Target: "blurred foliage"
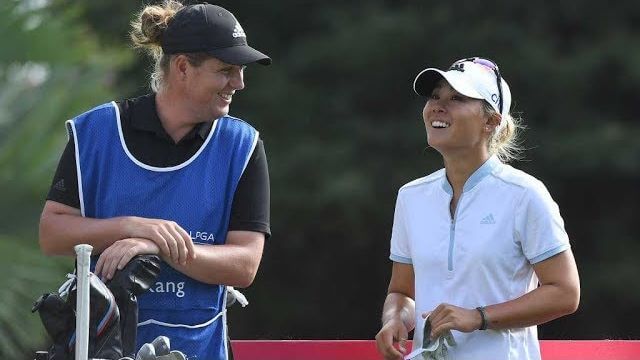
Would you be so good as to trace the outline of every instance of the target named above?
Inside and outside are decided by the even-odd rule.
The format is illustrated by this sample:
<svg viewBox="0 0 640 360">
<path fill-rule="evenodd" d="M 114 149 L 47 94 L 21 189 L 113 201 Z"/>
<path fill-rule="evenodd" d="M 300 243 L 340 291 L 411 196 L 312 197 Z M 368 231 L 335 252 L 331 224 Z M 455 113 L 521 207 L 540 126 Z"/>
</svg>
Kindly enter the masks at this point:
<svg viewBox="0 0 640 360">
<path fill-rule="evenodd" d="M 423 102 L 410 89 L 415 73 L 427 66 L 445 67 L 458 58 L 477 55 L 497 60 L 514 93 L 514 111 L 522 114 L 528 129 L 524 134 L 526 159 L 514 165 L 543 180 L 560 206 L 579 266 L 582 280 L 582 304 L 577 314 L 541 326 L 541 338 L 587 339 L 640 337 L 629 315 L 640 311 L 640 289 L 637 285 L 639 231 L 634 222 L 640 209 L 640 141 L 640 124 L 636 121 L 634 99 L 640 88 L 640 11 L 633 0 L 610 3 L 594 1 L 533 3 L 498 0 L 479 2 L 386 1 L 382 0 L 327 2 L 292 0 L 269 2 L 227 0 L 216 2 L 235 13 L 248 35 L 250 44 L 272 56 L 274 63 L 271 67 L 249 66 L 245 78 L 247 88 L 235 96 L 232 114 L 246 119 L 261 130 L 269 158 L 272 187 L 272 237 L 268 242 L 260 271 L 254 285 L 246 290 L 251 306 L 230 311 L 232 338 L 371 339 L 377 331 L 391 265 L 387 256 L 395 195 L 400 185 L 442 167 L 439 155 L 427 148 L 421 117 Z M 17 267 L 27 263 L 34 271 L 23 276 L 36 278 L 51 265 L 46 257 L 37 254 L 36 228 L 38 216 L 66 136 L 62 121 L 99 103 L 147 92 L 149 60 L 132 51 L 127 36 L 128 24 L 142 3 L 125 0 L 101 2 L 62 0 L 25 1 L 4 0 L 0 10 L 0 96 L 0 179 L 3 198 L 0 243 L 33 250 L 11 258 Z M 27 343 L 0 331 L 0 343 L 12 343 L 5 355 L 43 343 L 41 338 L 31 337 Z M 11 315 L 29 317 L 27 306 L 15 308 Z M 0 301 L 7 295 L 0 279 Z M 37 284 L 48 291 L 46 280 Z M 42 82 L 36 75 L 45 70 Z M 32 332 L 42 334 L 35 324 Z"/>
<path fill-rule="evenodd" d="M 0 81 L 0 192 L 2 200 L 0 204 L 0 274 L 0 302 L 3 306 L 0 312 L 0 358 L 7 359 L 31 358 L 34 349 L 43 349 L 46 344 L 44 329 L 37 314 L 30 313 L 32 303 L 43 293 L 53 291 L 63 282 L 65 271 L 71 271 L 73 263 L 70 259 L 45 258 L 39 251 L 37 241 L 38 218 L 56 165 L 65 142 L 64 120 L 112 96 L 111 90 L 119 68 L 134 57 L 125 49 L 107 49 L 100 47 L 96 39 L 86 32 L 87 28 L 78 19 L 79 9 L 72 7 L 52 18 L 45 1 L 2 1 L 0 5 Z"/>
</svg>

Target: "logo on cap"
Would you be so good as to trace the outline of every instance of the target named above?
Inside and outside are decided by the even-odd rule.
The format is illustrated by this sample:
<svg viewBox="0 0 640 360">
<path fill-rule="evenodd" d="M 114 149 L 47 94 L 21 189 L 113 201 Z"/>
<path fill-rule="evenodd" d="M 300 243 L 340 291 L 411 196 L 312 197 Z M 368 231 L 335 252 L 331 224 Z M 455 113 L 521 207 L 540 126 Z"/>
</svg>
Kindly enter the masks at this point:
<svg viewBox="0 0 640 360">
<path fill-rule="evenodd" d="M 232 36 L 235 38 L 242 37 L 246 37 L 244 30 L 238 22 L 236 22 L 235 28 L 234 28 Z"/>
<path fill-rule="evenodd" d="M 449 71 L 458 71 L 463 72 L 465 71 L 464 67 L 464 63 L 460 62 L 461 63 L 454 63 L 449 69 Z"/>
</svg>

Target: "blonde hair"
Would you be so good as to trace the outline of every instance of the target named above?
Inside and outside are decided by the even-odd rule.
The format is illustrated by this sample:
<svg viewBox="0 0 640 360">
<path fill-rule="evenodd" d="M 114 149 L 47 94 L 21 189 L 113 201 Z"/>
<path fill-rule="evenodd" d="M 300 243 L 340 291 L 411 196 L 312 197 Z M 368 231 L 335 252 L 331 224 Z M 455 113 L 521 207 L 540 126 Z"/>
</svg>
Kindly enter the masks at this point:
<svg viewBox="0 0 640 360">
<path fill-rule="evenodd" d="M 505 123 L 503 126 L 499 127 L 491 134 L 489 141 L 488 150 L 491 155 L 496 155 L 501 161 L 506 163 L 513 160 L 518 160 L 522 159 L 522 153 L 524 149 L 519 139 L 520 132 L 524 129 L 521 118 L 512 116 L 513 114 L 509 113 L 501 117 Z M 483 101 L 485 114 L 489 116 L 500 116 L 489 103 Z"/>
<path fill-rule="evenodd" d="M 174 15 L 185 5 L 175 0 L 165 0 L 161 5 L 150 5 L 143 8 L 131 24 L 130 36 L 135 48 L 139 48 L 144 50 L 154 59 L 154 69 L 150 76 L 150 85 L 153 91 L 157 92 L 163 83 L 165 75 L 168 72 L 171 56 L 164 54 L 161 45 L 162 34 L 167 28 Z"/>
</svg>

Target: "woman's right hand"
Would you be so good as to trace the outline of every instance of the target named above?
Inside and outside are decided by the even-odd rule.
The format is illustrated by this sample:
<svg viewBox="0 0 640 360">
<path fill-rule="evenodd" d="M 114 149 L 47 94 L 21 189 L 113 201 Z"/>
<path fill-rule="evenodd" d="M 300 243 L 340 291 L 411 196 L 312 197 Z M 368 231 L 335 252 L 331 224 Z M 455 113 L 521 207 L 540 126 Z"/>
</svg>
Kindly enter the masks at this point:
<svg viewBox="0 0 640 360">
<path fill-rule="evenodd" d="M 144 238 L 153 241 L 158 247 L 161 253 L 174 262 L 185 265 L 188 259 L 195 259 L 195 254 L 194 245 L 190 235 L 179 225 L 176 222 L 162 219 L 154 219 L 138 217 L 126 217 L 125 230 L 128 238 Z"/>
<path fill-rule="evenodd" d="M 398 318 L 399 319 L 392 319 L 386 322 L 376 336 L 376 345 L 379 352 L 384 358 L 386 360 L 402 360 L 407 351 L 406 347 L 408 335 L 408 329 L 402 320 Z M 393 345 L 397 343 L 398 344 L 397 348 Z"/>
</svg>

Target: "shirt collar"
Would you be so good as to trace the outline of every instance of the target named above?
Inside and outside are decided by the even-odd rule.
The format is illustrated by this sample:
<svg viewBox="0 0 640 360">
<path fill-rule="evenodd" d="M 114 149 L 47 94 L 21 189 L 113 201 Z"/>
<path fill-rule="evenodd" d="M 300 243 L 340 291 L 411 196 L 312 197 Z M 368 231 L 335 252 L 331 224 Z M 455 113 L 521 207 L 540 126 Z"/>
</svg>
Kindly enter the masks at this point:
<svg viewBox="0 0 640 360">
<path fill-rule="evenodd" d="M 463 193 L 471 190 L 487 176 L 492 173 L 495 169 L 499 167 L 502 163 L 495 154 L 487 160 L 477 169 L 473 173 L 466 181 L 463 187 Z M 445 176 L 442 183 L 443 188 L 447 193 L 451 195 L 453 194 L 453 190 L 446 176 Z"/>
<path fill-rule="evenodd" d="M 171 138 L 163 127 L 158 115 L 155 101 L 156 97 L 156 93 L 152 93 L 139 98 L 138 106 L 134 106 L 131 119 L 131 125 L 134 129 L 151 132 L 160 138 L 171 140 Z M 189 140 L 194 139 L 197 134 L 203 140 L 207 138 L 214 122 L 203 122 L 194 126 L 192 130 L 183 137 L 180 141 Z"/>
</svg>

